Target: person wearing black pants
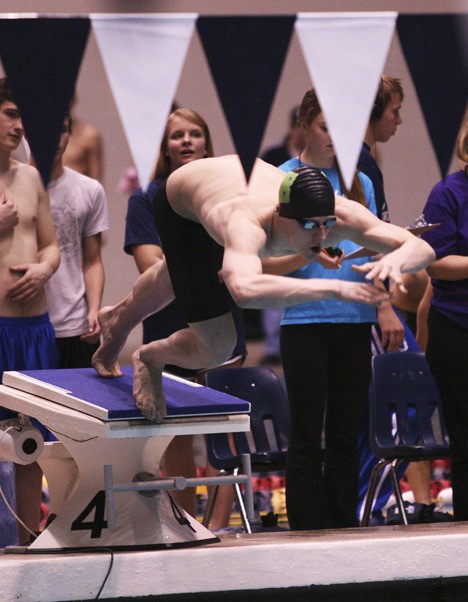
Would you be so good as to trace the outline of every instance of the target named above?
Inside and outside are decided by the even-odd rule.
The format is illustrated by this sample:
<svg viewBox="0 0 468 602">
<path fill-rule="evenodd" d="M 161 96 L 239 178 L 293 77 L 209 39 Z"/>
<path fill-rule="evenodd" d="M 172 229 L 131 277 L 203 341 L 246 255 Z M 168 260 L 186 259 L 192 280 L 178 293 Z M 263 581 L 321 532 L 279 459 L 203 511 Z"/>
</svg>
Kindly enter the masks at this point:
<svg viewBox="0 0 468 602">
<path fill-rule="evenodd" d="M 288 447 L 286 475 L 286 496 L 288 520 L 292 530 L 357 527 L 359 458 L 358 436 L 369 389 L 371 365 L 371 325 L 377 322 L 377 311 L 360 303 L 342 302 L 336 298 L 284 307 L 281 325 L 281 353 L 291 412 L 291 435 Z M 304 97 L 299 111 L 298 124 L 304 132 L 305 148 L 299 156 L 279 167 L 285 171 L 309 165 L 320 169 L 330 182 L 335 194 L 346 195 L 350 206 L 356 212 L 361 204 L 376 214 L 374 191 L 370 179 L 359 172 L 355 174 L 350 191 L 346 190 L 326 123 L 314 90 L 309 90 Z M 359 247 L 351 240 L 342 240 L 337 247 L 322 252 L 316 261 L 287 270 L 293 279 L 325 279 L 362 281 L 362 275 L 355 271 L 355 265 L 370 258 L 341 261 Z M 331 226 L 326 214 L 316 228 L 322 231 Z M 322 454 L 322 431 L 325 435 Z"/>
<path fill-rule="evenodd" d="M 353 324 L 314 323 L 308 324 L 281 326 L 281 347 L 284 371 L 291 411 L 291 430 L 286 471 L 288 520 L 292 530 L 349 527 L 358 526 L 357 519 L 359 457 L 357 441 L 363 412 L 367 398 L 370 379 L 371 357 L 371 323 Z M 325 434 L 325 449 L 322 453 L 322 426 Z"/>
<path fill-rule="evenodd" d="M 452 483 L 454 514 L 456 520 L 468 520 L 468 329 L 462 327 L 432 307 L 430 308 L 428 322 L 428 344 L 426 352 L 427 359 L 437 383 L 442 397 L 444 415 L 450 439 Z"/>
<path fill-rule="evenodd" d="M 468 165 L 447 176 L 432 189 L 424 209 L 425 218 L 430 223 L 441 225 L 422 236 L 432 246 L 436 254 L 436 259 L 427 269 L 432 285 L 432 296 L 429 289 L 425 298 L 430 300 L 426 356 L 441 393 L 451 447 L 452 479 L 454 516 L 456 520 L 468 520 Z M 456 146 L 458 159 L 468 164 L 468 113 L 466 113 Z M 419 321 L 424 313 L 424 304 L 418 311 Z"/>
</svg>

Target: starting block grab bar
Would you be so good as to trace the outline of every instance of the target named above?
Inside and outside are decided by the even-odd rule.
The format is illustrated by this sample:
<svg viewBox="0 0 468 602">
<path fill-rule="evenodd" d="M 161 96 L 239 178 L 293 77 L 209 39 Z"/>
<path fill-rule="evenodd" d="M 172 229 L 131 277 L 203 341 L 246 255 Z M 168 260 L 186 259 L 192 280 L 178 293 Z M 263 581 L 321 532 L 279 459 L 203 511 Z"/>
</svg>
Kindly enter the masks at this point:
<svg viewBox="0 0 468 602">
<path fill-rule="evenodd" d="M 136 491 L 144 495 L 150 496 L 153 493 L 164 490 L 183 490 L 188 487 L 236 484 L 245 484 L 245 491 L 244 495 L 247 518 L 251 522 L 254 518 L 254 511 L 252 478 L 251 461 L 250 454 L 242 454 L 242 474 L 213 477 L 187 478 L 181 476 L 168 478 L 162 478 L 146 479 L 143 481 L 137 480 L 127 484 L 114 484 L 113 475 L 113 468 L 111 464 L 104 465 L 104 472 L 105 490 L 107 513 L 107 526 L 111 529 L 115 528 L 117 523 L 116 519 L 115 502 L 114 494 L 119 492 Z M 140 477 L 146 475 L 135 475 Z"/>
</svg>

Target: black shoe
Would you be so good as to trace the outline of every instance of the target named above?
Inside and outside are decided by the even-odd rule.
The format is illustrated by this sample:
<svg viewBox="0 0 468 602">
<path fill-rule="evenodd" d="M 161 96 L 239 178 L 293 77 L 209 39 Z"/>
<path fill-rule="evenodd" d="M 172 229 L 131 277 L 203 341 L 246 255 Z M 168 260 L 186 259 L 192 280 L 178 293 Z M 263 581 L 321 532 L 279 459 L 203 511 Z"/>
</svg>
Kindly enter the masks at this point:
<svg viewBox="0 0 468 602">
<path fill-rule="evenodd" d="M 455 518 L 451 514 L 437 510 L 435 510 L 432 514 L 432 519 L 430 522 L 438 523 L 439 522 L 453 522 Z"/>
<path fill-rule="evenodd" d="M 252 532 L 277 532 L 284 531 L 284 529 L 278 525 L 278 520 L 279 516 L 272 511 L 271 511 L 264 515 L 260 515 L 260 521 L 257 520 L 252 522 L 251 523 Z"/>
<path fill-rule="evenodd" d="M 435 505 L 433 504 L 430 505 L 417 503 L 411 503 L 407 501 L 403 502 L 407 517 L 408 524 L 418 524 L 431 522 L 430 518 L 432 516 Z M 394 504 L 388 508 L 386 521 L 385 525 L 399 525 L 404 523 L 400 515 L 398 504 Z"/>
<path fill-rule="evenodd" d="M 404 500 L 404 506 L 407 514 L 408 524 L 434 523 L 441 522 L 451 522 L 455 520 L 452 515 L 435 509 L 435 503 L 427 504 L 411 503 Z M 385 525 L 396 525 L 403 524 L 399 513 L 399 509 L 397 503 L 388 508 L 386 521 Z"/>
<path fill-rule="evenodd" d="M 385 526 L 386 522 L 381 510 L 379 510 L 373 512 L 369 519 L 369 523 L 368 525 L 369 527 L 374 526 Z"/>
</svg>

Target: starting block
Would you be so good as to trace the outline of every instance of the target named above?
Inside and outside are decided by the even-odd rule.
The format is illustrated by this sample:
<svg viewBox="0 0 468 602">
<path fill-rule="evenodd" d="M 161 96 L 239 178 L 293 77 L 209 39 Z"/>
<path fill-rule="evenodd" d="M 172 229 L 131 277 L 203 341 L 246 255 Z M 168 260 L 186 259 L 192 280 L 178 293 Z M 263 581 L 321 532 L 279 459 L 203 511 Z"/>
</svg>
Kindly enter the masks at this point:
<svg viewBox="0 0 468 602">
<path fill-rule="evenodd" d="M 179 476 L 158 478 L 160 461 L 173 436 L 248 431 L 250 427 L 248 402 L 168 374 L 163 374 L 163 385 L 167 402 L 167 416 L 161 424 L 155 424 L 145 419 L 136 407 L 132 394 L 133 370 L 124 366 L 122 378 L 102 379 L 91 369 L 25 371 L 21 372 L 5 372 L 0 390 L 0 405 L 41 422 L 57 437 L 57 442 L 46 442 L 37 460 L 45 474 L 50 492 L 50 519 L 48 525 L 33 543 L 22 551 L 39 552 L 104 547 L 118 550 L 152 549 L 198 545 L 219 540 L 196 520 L 174 504 L 167 490 L 203 484 L 245 482 L 247 492 L 251 491 L 249 456 L 245 460 L 245 474 L 235 477 L 215 477 L 211 479 L 185 479 Z"/>
</svg>

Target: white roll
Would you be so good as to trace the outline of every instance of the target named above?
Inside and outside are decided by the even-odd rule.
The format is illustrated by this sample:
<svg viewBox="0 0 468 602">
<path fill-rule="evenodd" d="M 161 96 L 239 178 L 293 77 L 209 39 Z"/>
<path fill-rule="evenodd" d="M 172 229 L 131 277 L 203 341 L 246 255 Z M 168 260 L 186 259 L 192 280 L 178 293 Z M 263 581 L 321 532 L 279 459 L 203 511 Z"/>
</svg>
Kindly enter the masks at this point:
<svg viewBox="0 0 468 602">
<path fill-rule="evenodd" d="M 33 426 L 15 425 L 7 427 L 5 430 L 0 430 L 0 460 L 13 462 L 19 464 L 26 465 L 35 462 L 40 456 L 42 452 L 44 444 L 44 440 L 40 431 Z"/>
</svg>

